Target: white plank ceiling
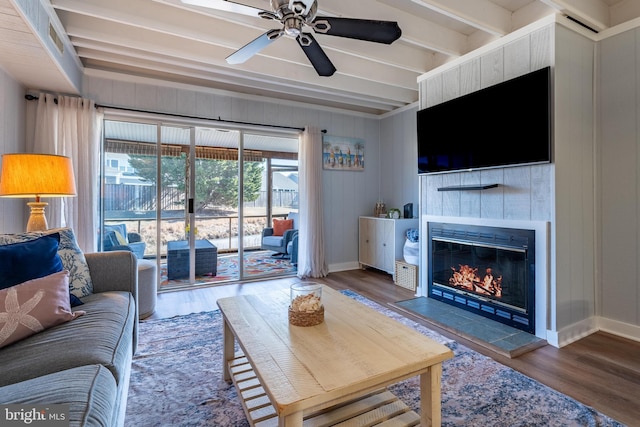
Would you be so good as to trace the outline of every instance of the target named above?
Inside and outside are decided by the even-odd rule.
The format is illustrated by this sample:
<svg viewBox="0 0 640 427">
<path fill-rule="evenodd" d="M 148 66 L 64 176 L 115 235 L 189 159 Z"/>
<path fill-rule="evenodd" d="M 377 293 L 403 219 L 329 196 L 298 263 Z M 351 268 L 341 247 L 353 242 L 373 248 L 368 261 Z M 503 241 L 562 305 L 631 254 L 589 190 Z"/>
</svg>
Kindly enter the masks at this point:
<svg viewBox="0 0 640 427">
<path fill-rule="evenodd" d="M 316 38 L 338 70 L 332 77 L 319 77 L 293 38 L 281 38 L 244 63 L 236 65 L 226 64 L 226 57 L 267 30 L 280 27 L 279 22 L 184 4 L 177 0 L 41 0 L 65 33 L 60 36 L 69 40 L 85 73 L 113 73 L 154 78 L 204 87 L 340 108 L 364 113 L 381 114 L 417 101 L 417 76 L 550 14 L 565 14 L 596 31 L 602 31 L 640 16 L 640 0 L 318 0 L 318 15 L 398 21 L 403 36 L 391 46 L 318 34 Z M 64 73 L 49 56 L 19 10 L 20 0 L 0 0 L 0 67 L 28 88 L 60 92 L 74 92 Z M 237 0 L 247 5 L 271 11 L 268 0 Z"/>
</svg>

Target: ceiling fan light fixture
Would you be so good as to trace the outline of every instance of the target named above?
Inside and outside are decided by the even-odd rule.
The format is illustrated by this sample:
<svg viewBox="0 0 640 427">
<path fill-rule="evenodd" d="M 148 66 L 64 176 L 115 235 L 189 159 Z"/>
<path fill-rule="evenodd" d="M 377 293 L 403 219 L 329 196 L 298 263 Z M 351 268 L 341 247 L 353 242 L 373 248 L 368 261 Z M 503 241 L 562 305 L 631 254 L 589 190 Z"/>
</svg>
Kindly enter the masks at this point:
<svg viewBox="0 0 640 427">
<path fill-rule="evenodd" d="M 302 21 L 299 17 L 295 16 L 291 16 L 283 21 L 285 35 L 286 34 L 293 37 L 297 37 L 301 34 L 302 30 Z"/>
</svg>

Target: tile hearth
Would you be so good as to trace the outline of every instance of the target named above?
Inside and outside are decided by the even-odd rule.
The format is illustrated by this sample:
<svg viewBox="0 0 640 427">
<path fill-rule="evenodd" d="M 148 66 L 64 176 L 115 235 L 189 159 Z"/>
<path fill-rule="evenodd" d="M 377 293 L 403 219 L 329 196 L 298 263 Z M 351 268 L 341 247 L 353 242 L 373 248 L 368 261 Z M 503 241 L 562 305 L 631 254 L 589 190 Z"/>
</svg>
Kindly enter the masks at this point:
<svg viewBox="0 0 640 427">
<path fill-rule="evenodd" d="M 397 302 L 392 305 L 411 314 L 416 315 L 439 327 L 510 358 L 514 358 L 547 344 L 545 340 L 523 331 L 433 299 L 424 297 L 418 297 L 411 299 Z"/>
</svg>

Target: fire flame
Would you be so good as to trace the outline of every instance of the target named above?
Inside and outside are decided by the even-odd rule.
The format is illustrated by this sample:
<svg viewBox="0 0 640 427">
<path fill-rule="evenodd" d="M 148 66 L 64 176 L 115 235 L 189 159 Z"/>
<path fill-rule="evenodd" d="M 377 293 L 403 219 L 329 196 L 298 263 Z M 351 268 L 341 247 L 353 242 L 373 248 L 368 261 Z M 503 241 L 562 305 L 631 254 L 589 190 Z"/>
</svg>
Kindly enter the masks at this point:
<svg viewBox="0 0 640 427">
<path fill-rule="evenodd" d="M 452 276 L 449 280 L 449 284 L 452 286 L 461 288 L 481 294 L 490 295 L 496 297 L 502 297 L 502 289 L 501 285 L 502 281 L 502 276 L 494 277 L 491 267 L 486 269 L 486 274 L 481 278 L 477 273 L 478 268 L 473 268 L 468 265 L 460 265 L 459 271 L 452 267 L 451 268 L 453 272 Z"/>
</svg>

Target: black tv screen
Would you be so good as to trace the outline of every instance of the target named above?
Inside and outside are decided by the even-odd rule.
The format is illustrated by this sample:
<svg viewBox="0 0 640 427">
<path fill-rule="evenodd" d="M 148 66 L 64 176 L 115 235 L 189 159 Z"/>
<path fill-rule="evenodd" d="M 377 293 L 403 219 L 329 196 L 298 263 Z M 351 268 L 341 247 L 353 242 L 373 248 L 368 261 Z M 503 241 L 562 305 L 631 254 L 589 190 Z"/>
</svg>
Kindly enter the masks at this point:
<svg viewBox="0 0 640 427">
<path fill-rule="evenodd" d="M 536 71 L 422 110 L 417 112 L 418 166 L 420 174 L 486 168 L 551 162 L 550 67 Z"/>
</svg>

